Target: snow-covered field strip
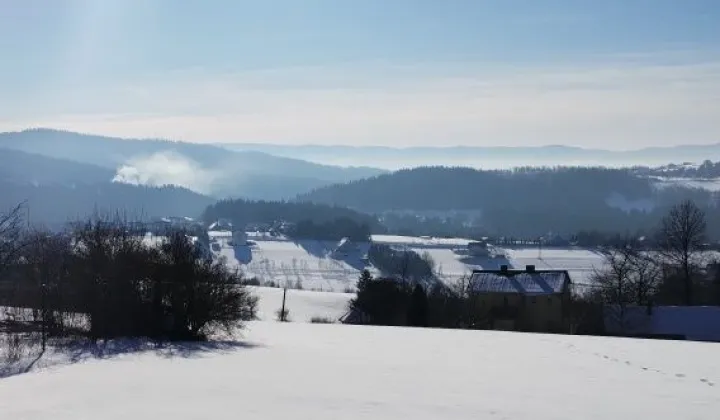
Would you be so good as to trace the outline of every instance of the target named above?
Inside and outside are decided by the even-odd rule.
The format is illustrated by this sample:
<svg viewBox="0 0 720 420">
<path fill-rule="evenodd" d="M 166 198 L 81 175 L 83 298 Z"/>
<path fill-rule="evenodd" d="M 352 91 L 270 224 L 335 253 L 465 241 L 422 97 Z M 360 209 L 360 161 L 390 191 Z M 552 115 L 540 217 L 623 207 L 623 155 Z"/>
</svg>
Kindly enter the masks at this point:
<svg viewBox="0 0 720 420">
<path fill-rule="evenodd" d="M 250 323 L 243 345 L 194 347 L 190 345 L 170 358 L 167 352 L 151 350 L 53 368 L 0 380 L 0 418 L 35 419 L 93 419 L 166 418 L 175 420 L 207 418 L 220 419 L 252 418 L 265 419 L 468 419 L 499 418 L 512 419 L 715 419 L 720 411 L 720 364 L 716 363 L 719 345 L 714 344 L 466 331 L 265 322 Z"/>
<path fill-rule="evenodd" d="M 265 282 L 272 281 L 278 284 L 288 283 L 291 287 L 300 282 L 305 289 L 340 292 L 353 287 L 363 265 L 358 263 L 360 255 L 354 256 L 357 264 L 352 265 L 345 261 L 332 257 L 330 253 L 336 244 L 322 241 L 305 241 L 299 244 L 289 240 L 256 240 L 253 246 L 235 248 L 229 245 L 226 238 L 218 236 L 217 240 L 221 247 L 218 254 L 226 258 L 229 265 L 241 268 L 248 277 L 256 277 Z M 405 246 L 421 255 L 427 252 L 435 260 L 438 277 L 445 282 L 453 282 L 477 269 L 498 269 L 501 264 L 507 264 L 512 268 L 523 269 L 528 265 L 534 265 L 539 269 L 567 269 L 575 283 L 588 283 L 592 272 L 603 267 L 603 256 L 598 252 L 576 248 L 548 248 L 540 250 L 532 247 L 516 247 L 500 248 L 506 255 L 508 259 L 484 258 L 474 258 L 463 251 L 469 240 L 460 238 L 428 238 L 382 235 L 373 235 L 373 241 L 394 246 Z"/>
<path fill-rule="evenodd" d="M 320 292 L 288 289 L 286 297 L 286 308 L 289 312 L 289 317 L 292 322 L 310 322 L 313 317 L 321 317 L 336 321 L 347 312 L 349 300 L 353 298 L 354 294 L 331 292 Z M 253 293 L 259 297 L 258 319 L 268 321 L 277 319 L 277 311 L 282 307 L 282 300 L 283 290 L 278 288 L 252 287 Z"/>
<path fill-rule="evenodd" d="M 588 283 L 590 277 L 596 269 L 602 269 L 605 265 L 603 257 L 600 253 L 585 249 L 563 248 L 550 248 L 539 250 L 536 248 L 504 248 L 512 267 L 520 269 L 524 269 L 528 265 L 535 265 L 537 269 L 560 269 L 568 271 L 573 282 L 578 283 Z"/>
<path fill-rule="evenodd" d="M 327 254 L 332 248 L 332 244 L 319 241 L 307 241 L 312 245 L 314 254 L 302 246 L 291 241 L 263 240 L 256 241 L 253 246 L 233 247 L 223 240 L 219 240 L 221 247 L 219 254 L 227 259 L 229 266 L 238 267 L 245 273 L 246 277 L 256 277 L 264 282 L 272 281 L 278 284 L 288 284 L 291 288 L 299 282 L 306 289 L 341 292 L 354 286 L 360 274 L 360 269 L 352 266 L 344 261 L 332 258 Z"/>
<path fill-rule="evenodd" d="M 435 263 L 435 269 L 439 278 L 446 282 L 452 282 L 463 276 L 471 274 L 474 269 L 499 269 L 500 265 L 507 264 L 510 268 L 525 269 L 527 265 L 535 265 L 537 269 L 557 269 L 568 270 L 572 280 L 576 283 L 589 283 L 589 278 L 596 269 L 600 269 L 605 265 L 601 254 L 589 250 L 568 248 L 551 248 L 540 251 L 536 248 L 502 248 L 508 259 L 478 258 L 459 253 L 452 249 L 446 248 L 409 248 L 421 255 L 428 253 Z"/>
</svg>

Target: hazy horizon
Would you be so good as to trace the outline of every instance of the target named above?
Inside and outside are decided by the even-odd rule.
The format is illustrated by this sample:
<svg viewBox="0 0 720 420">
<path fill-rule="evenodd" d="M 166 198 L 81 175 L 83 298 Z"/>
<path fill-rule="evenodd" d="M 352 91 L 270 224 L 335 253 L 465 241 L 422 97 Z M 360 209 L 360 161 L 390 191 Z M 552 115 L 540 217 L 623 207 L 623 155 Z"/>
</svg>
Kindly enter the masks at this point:
<svg viewBox="0 0 720 420">
<path fill-rule="evenodd" d="M 5 64 L 0 70 L 0 131 L 47 127 L 115 136 L 163 138 L 204 143 L 236 143 L 421 146 L 517 146 L 560 145 L 613 149 L 720 142 L 720 102 L 720 32 L 715 27 L 720 11 L 711 0 L 648 0 L 592 2 L 561 0 L 538 2 L 504 1 L 369 1 L 348 3 L 321 0 L 260 2 L 223 0 L 182 4 L 166 0 L 61 0 L 50 2 L 9 0 L 0 16 L 0 37 Z"/>
</svg>

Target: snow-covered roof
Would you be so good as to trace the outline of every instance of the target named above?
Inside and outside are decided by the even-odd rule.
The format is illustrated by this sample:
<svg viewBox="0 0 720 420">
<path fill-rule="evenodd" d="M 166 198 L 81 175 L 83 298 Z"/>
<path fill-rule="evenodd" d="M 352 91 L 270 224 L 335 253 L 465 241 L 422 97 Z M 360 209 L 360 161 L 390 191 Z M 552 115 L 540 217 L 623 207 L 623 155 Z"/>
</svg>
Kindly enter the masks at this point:
<svg viewBox="0 0 720 420">
<path fill-rule="evenodd" d="M 561 270 L 526 272 L 528 271 L 510 271 L 505 272 L 499 271 L 477 271 L 472 274 L 470 282 L 470 287 L 474 292 L 495 293 L 516 293 L 530 295 L 542 295 L 562 293 L 566 284 L 569 283 L 569 276 L 567 271 Z"/>
</svg>

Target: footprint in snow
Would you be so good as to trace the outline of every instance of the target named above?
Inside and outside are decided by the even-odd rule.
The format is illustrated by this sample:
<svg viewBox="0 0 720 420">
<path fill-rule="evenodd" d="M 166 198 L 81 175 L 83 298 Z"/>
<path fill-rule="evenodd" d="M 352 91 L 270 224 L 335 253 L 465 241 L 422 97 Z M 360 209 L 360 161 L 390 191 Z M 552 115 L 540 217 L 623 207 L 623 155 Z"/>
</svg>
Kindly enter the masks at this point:
<svg viewBox="0 0 720 420">
<path fill-rule="evenodd" d="M 675 374 L 676 377 L 680 378 L 684 378 L 687 376 L 684 374 L 678 373 L 680 374 Z"/>
<path fill-rule="evenodd" d="M 708 385 L 709 386 L 713 386 L 715 385 L 714 382 L 708 380 L 708 379 L 702 378 L 704 379 L 700 379 L 700 381 Z"/>
</svg>

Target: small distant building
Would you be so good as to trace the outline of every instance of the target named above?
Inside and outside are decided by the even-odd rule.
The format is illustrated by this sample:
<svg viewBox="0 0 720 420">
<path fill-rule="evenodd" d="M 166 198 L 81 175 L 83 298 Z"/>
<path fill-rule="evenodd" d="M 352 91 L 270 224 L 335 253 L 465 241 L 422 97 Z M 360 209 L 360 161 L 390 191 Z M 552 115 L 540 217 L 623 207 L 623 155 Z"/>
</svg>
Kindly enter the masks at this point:
<svg viewBox="0 0 720 420">
<path fill-rule="evenodd" d="M 504 265 L 498 270 L 479 270 L 472 273 L 469 286 L 481 319 L 485 320 L 487 328 L 501 330 L 558 333 L 569 331 L 569 310 L 571 278 L 566 270 L 536 270 L 535 266 L 529 265 L 523 270 L 512 270 Z"/>
</svg>

